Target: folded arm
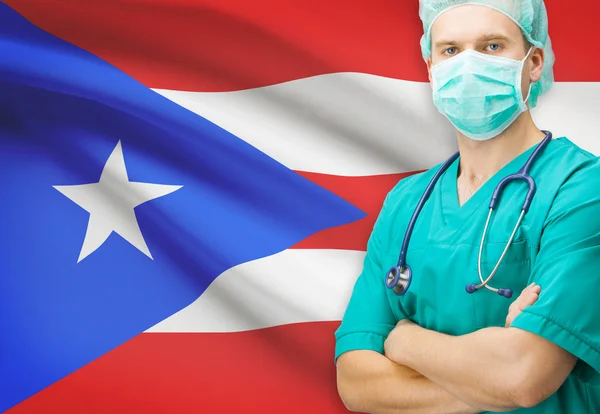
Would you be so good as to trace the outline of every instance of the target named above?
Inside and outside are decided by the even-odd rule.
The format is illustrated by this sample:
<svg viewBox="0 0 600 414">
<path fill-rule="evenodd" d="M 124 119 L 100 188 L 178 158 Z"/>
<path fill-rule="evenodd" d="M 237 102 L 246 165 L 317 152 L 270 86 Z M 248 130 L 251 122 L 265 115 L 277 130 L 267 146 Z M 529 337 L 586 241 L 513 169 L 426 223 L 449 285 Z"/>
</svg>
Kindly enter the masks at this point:
<svg viewBox="0 0 600 414">
<path fill-rule="evenodd" d="M 463 401 L 488 411 L 505 411 L 521 407 L 535 406 L 558 390 L 574 367 L 579 358 L 600 373 L 600 325 L 595 317 L 600 311 L 598 296 L 600 252 L 600 193 L 596 190 L 600 184 L 600 160 L 578 154 L 579 167 L 572 171 L 555 196 L 545 221 L 530 278 L 541 286 L 541 293 L 536 303 L 513 319 L 509 328 L 490 327 L 466 335 L 455 337 L 427 330 L 413 324 L 401 323 L 389 333 L 385 345 L 386 355 L 396 362 L 418 371 Z"/>
<path fill-rule="evenodd" d="M 337 363 L 338 383 L 338 390 L 347 407 L 353 410 L 374 413 L 476 413 L 484 410 L 467 404 L 458 399 L 443 388 L 418 372 L 412 369 L 394 362 L 385 356 L 377 352 L 363 350 L 348 352 L 340 356 Z M 507 326 L 526 307 L 534 304 L 540 291 L 540 287 L 532 284 L 522 292 L 518 299 L 513 302 L 507 316 Z M 390 349 L 390 341 L 386 341 L 387 348 Z"/>
<path fill-rule="evenodd" d="M 516 328 L 502 328 L 494 327 L 482 329 L 473 333 L 456 337 L 431 331 L 409 322 L 400 322 L 388 337 L 386 344 L 386 355 L 396 362 L 416 370 L 439 385 L 453 395 L 471 405 L 487 411 L 510 411 L 518 408 L 535 406 L 553 394 L 562 384 L 573 368 L 577 360 L 573 355 L 551 342 L 535 334 Z"/>
<path fill-rule="evenodd" d="M 337 359 L 337 386 L 340 397 L 349 410 L 374 414 L 418 414 L 422 413 L 435 414 L 462 414 L 477 413 L 481 411 L 462 402 L 422 375 L 409 368 L 396 364 L 380 353 L 368 350 L 348 351 Z"/>
</svg>

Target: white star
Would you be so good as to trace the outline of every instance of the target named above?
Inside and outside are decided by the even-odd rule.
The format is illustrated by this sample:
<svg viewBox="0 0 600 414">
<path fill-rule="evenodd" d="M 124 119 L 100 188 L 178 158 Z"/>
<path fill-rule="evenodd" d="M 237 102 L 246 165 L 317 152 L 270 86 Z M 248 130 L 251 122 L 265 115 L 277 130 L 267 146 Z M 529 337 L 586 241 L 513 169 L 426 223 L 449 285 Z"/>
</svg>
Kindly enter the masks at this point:
<svg viewBox="0 0 600 414">
<path fill-rule="evenodd" d="M 80 185 L 52 186 L 64 195 L 90 213 L 86 234 L 78 260 L 79 262 L 92 253 L 102 245 L 113 231 L 118 234 L 146 255 L 152 259 L 152 256 L 141 233 L 134 210 L 135 207 L 148 201 L 172 193 L 183 186 L 166 185 L 134 182 L 129 182 L 120 141 L 119 141 L 109 157 L 103 169 L 99 182 Z"/>
</svg>

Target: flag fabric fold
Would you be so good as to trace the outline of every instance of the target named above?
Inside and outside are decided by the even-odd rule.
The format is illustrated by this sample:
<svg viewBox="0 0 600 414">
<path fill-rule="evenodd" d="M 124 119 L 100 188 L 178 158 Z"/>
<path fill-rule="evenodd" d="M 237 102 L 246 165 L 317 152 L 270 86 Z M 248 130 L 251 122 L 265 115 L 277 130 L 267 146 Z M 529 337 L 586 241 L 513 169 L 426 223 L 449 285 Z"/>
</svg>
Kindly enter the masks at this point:
<svg viewBox="0 0 600 414">
<path fill-rule="evenodd" d="M 2 190 L 0 285 L 0 329 L 3 337 L 0 358 L 0 413 L 65 376 L 190 304 L 199 297 L 218 275 L 237 265 L 277 253 L 320 230 L 362 219 L 364 213 L 346 201 L 297 174 L 220 127 L 166 99 L 99 58 L 37 28 L 4 4 L 0 4 L 0 145 L 0 186 Z"/>
</svg>

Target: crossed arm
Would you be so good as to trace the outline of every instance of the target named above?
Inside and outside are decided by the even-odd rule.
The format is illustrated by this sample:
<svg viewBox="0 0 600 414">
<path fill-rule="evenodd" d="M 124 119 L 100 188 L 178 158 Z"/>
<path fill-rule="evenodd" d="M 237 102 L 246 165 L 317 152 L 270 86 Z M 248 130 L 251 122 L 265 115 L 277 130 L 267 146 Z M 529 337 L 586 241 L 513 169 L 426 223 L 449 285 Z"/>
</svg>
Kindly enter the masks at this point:
<svg viewBox="0 0 600 414">
<path fill-rule="evenodd" d="M 564 381 L 576 363 L 576 358 L 558 346 L 538 336 L 516 328 L 486 328 L 470 334 L 456 337 L 427 330 L 404 319 L 398 323 L 385 342 L 385 355 L 370 351 L 350 351 L 338 357 L 338 392 L 349 410 L 376 414 L 409 413 L 437 413 L 441 414 L 464 413 L 478 413 L 482 411 L 507 411 L 536 405 L 556 391 Z M 529 286 L 511 306 L 506 325 L 525 307 L 535 302 L 540 289 Z"/>
<path fill-rule="evenodd" d="M 422 413 L 439 414 L 459 414 L 478 413 L 482 410 L 471 407 L 453 396 L 438 385 L 414 370 L 396 363 L 378 352 L 363 350 L 345 352 L 340 356 L 337 363 L 338 391 L 345 405 L 350 411 L 365 412 L 373 414 L 418 414 Z"/>
</svg>

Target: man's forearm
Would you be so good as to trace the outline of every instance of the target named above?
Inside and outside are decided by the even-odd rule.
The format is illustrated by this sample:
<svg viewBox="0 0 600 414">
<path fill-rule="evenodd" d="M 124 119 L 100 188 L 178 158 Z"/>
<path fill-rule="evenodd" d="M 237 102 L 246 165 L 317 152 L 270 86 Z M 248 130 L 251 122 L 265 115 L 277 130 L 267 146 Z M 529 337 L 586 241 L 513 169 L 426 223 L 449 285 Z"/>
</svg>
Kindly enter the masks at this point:
<svg viewBox="0 0 600 414">
<path fill-rule="evenodd" d="M 391 358 L 397 362 L 405 365 L 421 373 L 452 394 L 475 407 L 490 411 L 509 411 L 523 406 L 521 396 L 514 393 L 519 389 L 520 383 L 524 383 L 525 363 L 521 358 L 526 352 L 510 341 L 511 336 L 508 329 L 500 328 L 486 328 L 467 335 L 454 337 L 417 327 L 411 336 L 410 342 L 420 345 L 416 347 L 405 346 L 403 352 Z"/>
<path fill-rule="evenodd" d="M 380 354 L 372 351 L 351 351 L 338 358 L 337 371 L 338 390 L 343 401 L 350 410 L 375 414 L 464 414 L 477 413 L 481 411 L 470 406 L 457 399 L 438 385 L 411 369 L 397 364 Z"/>
</svg>

